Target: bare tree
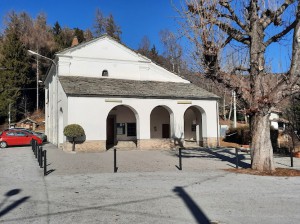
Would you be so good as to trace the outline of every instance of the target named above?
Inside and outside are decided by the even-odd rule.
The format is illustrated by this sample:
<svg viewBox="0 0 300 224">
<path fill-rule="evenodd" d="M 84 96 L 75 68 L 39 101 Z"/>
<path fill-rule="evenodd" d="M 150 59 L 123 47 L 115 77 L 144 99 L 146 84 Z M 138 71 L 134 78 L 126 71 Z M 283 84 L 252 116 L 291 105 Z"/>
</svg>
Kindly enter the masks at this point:
<svg viewBox="0 0 300 224">
<path fill-rule="evenodd" d="M 165 50 L 164 55 L 167 59 L 168 57 L 170 61 L 172 66 L 172 71 L 175 72 L 180 73 L 181 60 L 182 54 L 182 48 L 178 42 L 178 39 L 175 34 L 168 30 L 169 29 L 165 29 L 161 31 L 160 32 L 160 38 Z"/>
<path fill-rule="evenodd" d="M 292 94 L 299 91 L 298 85 L 300 68 L 300 2 L 295 0 L 246 0 L 242 1 L 238 0 L 185 0 L 182 9 L 178 10 L 184 19 L 182 26 L 185 30 L 185 35 L 195 47 L 195 53 L 206 77 L 222 85 L 231 90 L 236 91 L 238 97 L 245 105 L 250 118 L 250 123 L 253 154 L 252 169 L 271 172 L 275 170 L 273 158 L 273 152 L 270 137 L 270 124 L 269 117 L 272 110 L 284 99 Z M 294 31 L 293 40 L 293 48 L 290 70 L 284 74 L 278 75 L 270 74 L 266 69 L 266 51 L 272 43 L 278 42 L 291 31 Z M 220 65 L 220 61 L 224 47 L 230 44 L 234 44 L 240 48 L 244 48 L 248 51 L 247 55 L 248 59 L 247 66 L 236 66 L 231 73 L 225 72 Z M 235 71 L 243 71 L 236 75 Z"/>
</svg>

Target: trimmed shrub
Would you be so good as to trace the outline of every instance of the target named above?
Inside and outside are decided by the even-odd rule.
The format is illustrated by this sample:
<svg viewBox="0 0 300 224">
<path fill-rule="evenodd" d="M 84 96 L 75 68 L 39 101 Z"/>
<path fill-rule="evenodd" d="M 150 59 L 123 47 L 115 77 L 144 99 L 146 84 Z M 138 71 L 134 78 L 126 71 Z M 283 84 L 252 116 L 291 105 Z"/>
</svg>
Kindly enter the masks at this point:
<svg viewBox="0 0 300 224">
<path fill-rule="evenodd" d="M 64 132 L 63 132 L 65 136 L 72 139 L 73 146 L 72 147 L 72 151 L 75 151 L 75 142 L 76 138 L 86 135 L 85 134 L 84 130 L 80 125 L 76 124 L 69 124 L 71 125 L 67 125 L 64 129 Z"/>
</svg>

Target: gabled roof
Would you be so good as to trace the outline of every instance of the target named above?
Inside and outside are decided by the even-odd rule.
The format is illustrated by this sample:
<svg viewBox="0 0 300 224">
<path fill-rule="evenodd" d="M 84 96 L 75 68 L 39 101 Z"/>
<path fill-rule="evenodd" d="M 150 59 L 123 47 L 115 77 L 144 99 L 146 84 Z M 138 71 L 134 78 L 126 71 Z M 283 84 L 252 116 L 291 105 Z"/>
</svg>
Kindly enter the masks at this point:
<svg viewBox="0 0 300 224">
<path fill-rule="evenodd" d="M 37 124 L 37 122 L 33 120 L 28 117 L 18 122 L 19 123 L 33 123 Z"/>
<path fill-rule="evenodd" d="M 127 80 L 121 79 L 99 78 L 84 77 L 74 76 L 60 76 L 59 79 L 63 88 L 65 92 L 68 96 L 90 96 L 117 97 L 140 98 L 175 99 L 218 99 L 219 97 L 193 84 L 189 83 L 168 82 L 148 81 Z"/>
<path fill-rule="evenodd" d="M 100 36 L 91 40 L 82 42 L 80 44 L 70 47 L 64 49 L 56 53 L 56 55 L 60 56 L 67 53 L 67 52 L 74 51 L 81 48 L 96 42 L 102 39 L 107 39 L 111 40 L 116 43 L 125 48 L 130 52 L 135 55 L 146 61 L 151 61 L 150 59 L 130 48 L 124 44 L 112 37 L 107 34 L 104 34 Z"/>
</svg>

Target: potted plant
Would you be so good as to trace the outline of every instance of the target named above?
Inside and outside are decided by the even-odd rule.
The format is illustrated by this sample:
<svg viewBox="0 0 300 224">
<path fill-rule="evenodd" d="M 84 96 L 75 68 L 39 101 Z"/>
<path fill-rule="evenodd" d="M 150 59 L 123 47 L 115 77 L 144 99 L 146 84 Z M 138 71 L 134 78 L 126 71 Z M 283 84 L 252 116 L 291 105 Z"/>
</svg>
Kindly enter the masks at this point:
<svg viewBox="0 0 300 224">
<path fill-rule="evenodd" d="M 64 135 L 68 138 L 72 139 L 72 151 L 75 151 L 75 142 L 76 138 L 84 136 L 85 134 L 84 130 L 80 125 L 76 124 L 71 124 L 67 125 L 64 129 Z"/>
</svg>

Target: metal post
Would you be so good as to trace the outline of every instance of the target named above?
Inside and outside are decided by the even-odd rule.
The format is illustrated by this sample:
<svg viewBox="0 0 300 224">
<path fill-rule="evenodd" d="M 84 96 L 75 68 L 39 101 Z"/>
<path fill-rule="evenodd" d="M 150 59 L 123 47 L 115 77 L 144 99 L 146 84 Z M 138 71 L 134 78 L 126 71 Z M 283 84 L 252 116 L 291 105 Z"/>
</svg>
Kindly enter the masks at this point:
<svg viewBox="0 0 300 224">
<path fill-rule="evenodd" d="M 34 139 L 34 143 L 35 153 L 35 158 L 37 158 L 38 154 L 37 156 L 38 152 L 37 147 L 37 143 Z"/>
<path fill-rule="evenodd" d="M 182 148 L 179 148 L 179 170 L 182 170 Z"/>
<path fill-rule="evenodd" d="M 114 148 L 114 173 L 116 173 L 118 169 L 117 164 L 116 150 L 116 148 Z"/>
<path fill-rule="evenodd" d="M 38 150 L 38 165 L 41 166 L 41 161 L 40 163 L 41 155 L 41 151 L 39 146 L 37 146 Z"/>
<path fill-rule="evenodd" d="M 37 87 L 36 96 L 36 109 L 38 112 L 39 106 L 39 58 L 37 54 L 37 64 L 36 79 L 36 89 Z M 38 53 L 38 50 L 37 51 Z"/>
<path fill-rule="evenodd" d="M 43 160 L 44 163 L 44 167 L 43 165 L 44 171 L 44 176 L 48 175 L 47 174 L 47 152 L 45 149 L 43 152 L 44 162 Z"/>
<path fill-rule="evenodd" d="M 239 160 L 238 159 L 238 148 L 235 148 L 236 162 L 236 169 L 238 169 L 238 164 Z"/>
<path fill-rule="evenodd" d="M 237 126 L 237 120 L 236 105 L 236 94 L 234 90 L 233 92 L 233 104 L 234 108 L 233 106 L 234 112 L 234 128 L 238 127 Z"/>
<path fill-rule="evenodd" d="M 42 146 L 39 147 L 40 153 L 40 159 L 39 164 L 41 169 L 43 166 L 43 151 Z"/>
<path fill-rule="evenodd" d="M 290 150 L 290 155 L 291 163 L 291 167 L 293 167 L 293 151 L 291 147 Z"/>
</svg>

